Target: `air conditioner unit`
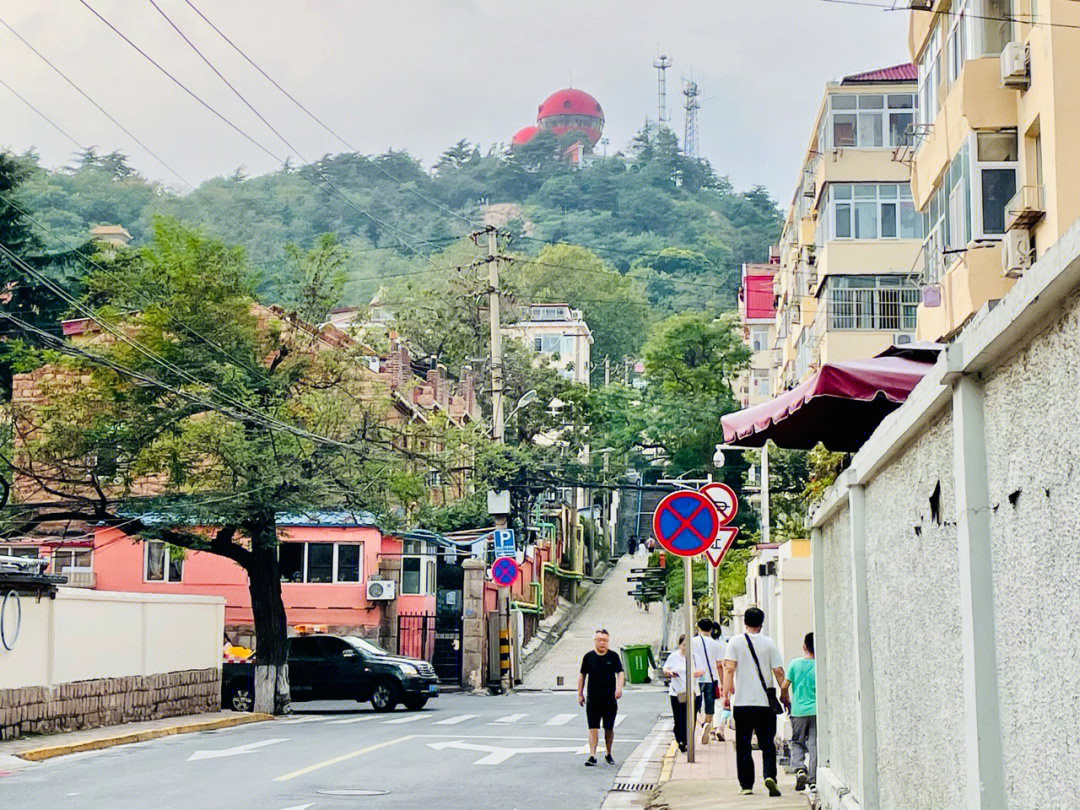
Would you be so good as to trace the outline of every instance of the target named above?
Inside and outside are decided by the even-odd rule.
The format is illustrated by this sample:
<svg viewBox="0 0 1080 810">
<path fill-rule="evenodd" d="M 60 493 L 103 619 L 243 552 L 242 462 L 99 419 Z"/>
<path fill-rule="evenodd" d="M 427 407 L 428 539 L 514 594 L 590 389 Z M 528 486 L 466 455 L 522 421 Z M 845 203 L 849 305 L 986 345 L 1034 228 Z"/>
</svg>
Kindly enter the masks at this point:
<svg viewBox="0 0 1080 810">
<path fill-rule="evenodd" d="M 367 581 L 366 586 L 366 596 L 369 601 L 386 601 L 396 599 L 396 582 L 392 580 L 376 580 L 372 579 Z"/>
<path fill-rule="evenodd" d="M 1027 51 L 1024 43 L 1014 41 L 1006 44 L 1000 56 L 1001 82 L 1003 87 L 1027 88 L 1029 82 L 1029 75 Z"/>
<path fill-rule="evenodd" d="M 1031 248 L 1030 235 L 1027 230 L 1015 229 L 1006 233 L 1002 245 L 1002 265 L 1003 275 L 1013 278 L 1021 276 L 1031 265 Z"/>
<path fill-rule="evenodd" d="M 910 8 L 915 11 L 928 11 L 932 10 L 933 0 L 910 0 Z"/>
<path fill-rule="evenodd" d="M 892 342 L 894 346 L 906 345 L 912 343 L 915 337 L 910 333 L 893 333 Z"/>
</svg>

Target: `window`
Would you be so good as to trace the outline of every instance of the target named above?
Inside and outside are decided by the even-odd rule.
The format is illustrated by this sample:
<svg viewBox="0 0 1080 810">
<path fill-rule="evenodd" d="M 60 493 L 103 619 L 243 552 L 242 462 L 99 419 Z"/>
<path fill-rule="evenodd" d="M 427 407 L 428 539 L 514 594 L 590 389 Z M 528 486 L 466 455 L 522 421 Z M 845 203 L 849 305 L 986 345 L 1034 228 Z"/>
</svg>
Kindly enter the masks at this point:
<svg viewBox="0 0 1080 810">
<path fill-rule="evenodd" d="M 911 94 L 835 94 L 830 97 L 831 148 L 870 148 L 895 147 L 905 142 L 907 128 L 914 121 L 915 107 L 915 97 Z"/>
<path fill-rule="evenodd" d="M 770 371 L 766 369 L 751 369 L 750 390 L 752 395 L 766 397 L 771 396 Z"/>
<path fill-rule="evenodd" d="M 827 220 L 832 223 L 832 231 L 825 236 L 829 239 L 913 239 L 922 237 L 922 223 L 915 210 L 909 185 L 904 184 L 834 184 L 829 188 L 828 203 L 831 209 Z"/>
<path fill-rule="evenodd" d="M 942 60 L 940 30 L 936 26 L 928 40 L 918 65 L 918 77 L 920 122 L 924 124 L 932 124 L 940 108 L 939 87 L 941 83 L 941 64 Z"/>
<path fill-rule="evenodd" d="M 436 583 L 436 571 L 434 549 L 431 544 L 421 541 L 405 541 L 402 546 L 401 567 L 401 593 L 413 595 L 435 593 Z"/>
<path fill-rule="evenodd" d="M 567 308 L 555 306 L 538 306 L 532 308 L 530 318 L 535 321 L 546 321 L 567 320 Z"/>
<path fill-rule="evenodd" d="M 826 281 L 829 330 L 855 330 L 912 331 L 916 328 L 917 307 L 921 299 L 920 289 L 903 276 L 831 276 Z"/>
<path fill-rule="evenodd" d="M 37 547 L 18 545 L 19 546 L 5 545 L 0 545 L 0 557 L 23 558 L 36 558 L 40 556 Z"/>
<path fill-rule="evenodd" d="M 533 345 L 534 351 L 538 352 L 542 351 L 543 342 L 541 337 L 538 336 L 533 338 Z"/>
<path fill-rule="evenodd" d="M 310 543 L 286 541 L 279 544 L 278 551 L 280 577 L 282 582 L 326 584 L 337 583 L 356 583 L 361 580 L 363 543 Z"/>
<path fill-rule="evenodd" d="M 758 352 L 768 350 L 768 337 L 769 327 L 766 325 L 750 325 L 750 336 L 751 348 L 753 352 Z"/>
<path fill-rule="evenodd" d="M 183 564 L 184 560 L 182 556 L 173 553 L 173 548 L 160 541 L 146 541 L 144 544 L 145 548 L 144 567 L 144 581 L 152 582 L 179 583 L 182 579 Z"/>
<path fill-rule="evenodd" d="M 975 190 L 978 195 L 979 228 L 977 232 L 983 236 L 1003 235 L 1005 231 L 1005 208 L 1016 192 L 1016 180 L 1018 164 L 1018 139 L 1016 130 L 993 132 L 979 132 L 975 134 L 976 142 L 974 173 L 980 175 Z"/>
</svg>

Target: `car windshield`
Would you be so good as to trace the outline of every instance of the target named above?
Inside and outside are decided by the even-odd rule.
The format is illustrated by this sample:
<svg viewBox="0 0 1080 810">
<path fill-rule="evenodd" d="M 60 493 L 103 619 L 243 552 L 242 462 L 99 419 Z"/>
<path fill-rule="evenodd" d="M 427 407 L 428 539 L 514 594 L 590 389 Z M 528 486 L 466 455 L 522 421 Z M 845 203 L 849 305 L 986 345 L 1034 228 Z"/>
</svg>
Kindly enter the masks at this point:
<svg viewBox="0 0 1080 810">
<path fill-rule="evenodd" d="M 343 636 L 342 638 L 351 645 L 361 651 L 371 655 L 382 656 L 388 655 L 387 651 L 363 638 L 354 636 Z"/>
</svg>

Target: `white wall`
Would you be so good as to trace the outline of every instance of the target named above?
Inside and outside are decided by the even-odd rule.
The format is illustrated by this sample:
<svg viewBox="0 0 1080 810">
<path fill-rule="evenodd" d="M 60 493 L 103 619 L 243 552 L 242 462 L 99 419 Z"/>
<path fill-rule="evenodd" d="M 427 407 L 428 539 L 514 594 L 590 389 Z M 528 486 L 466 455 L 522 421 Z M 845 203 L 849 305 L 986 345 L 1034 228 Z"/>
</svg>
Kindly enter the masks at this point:
<svg viewBox="0 0 1080 810">
<path fill-rule="evenodd" d="M 807 633 L 813 631 L 813 601 L 811 575 L 811 558 L 790 556 L 790 544 L 786 544 L 780 548 L 775 589 L 776 621 L 774 626 L 776 634 L 775 639 L 786 662 L 802 655 L 803 642 Z"/>
<path fill-rule="evenodd" d="M 114 677 L 149 675 L 186 670 L 221 668 L 224 624 L 224 598 L 200 596 L 126 593 L 60 588 L 55 599 L 22 596 L 22 625 L 13 651 L 0 650 L 0 689 L 54 685 L 68 682 Z"/>
</svg>

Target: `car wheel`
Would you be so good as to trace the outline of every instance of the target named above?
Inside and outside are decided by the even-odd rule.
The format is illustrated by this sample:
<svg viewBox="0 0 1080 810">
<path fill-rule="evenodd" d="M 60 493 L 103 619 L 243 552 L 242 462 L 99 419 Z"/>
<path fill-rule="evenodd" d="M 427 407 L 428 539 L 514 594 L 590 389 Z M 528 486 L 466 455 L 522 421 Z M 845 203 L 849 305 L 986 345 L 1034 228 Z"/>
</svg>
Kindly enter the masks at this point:
<svg viewBox="0 0 1080 810">
<path fill-rule="evenodd" d="M 410 711 L 417 711 L 422 710 L 428 701 L 428 697 L 406 697 L 403 702 L 406 708 Z"/>
<path fill-rule="evenodd" d="M 398 688 L 397 684 L 390 680 L 382 680 L 377 683 L 372 693 L 371 702 L 374 709 L 378 712 L 392 712 L 395 708 L 398 702 Z"/>
<path fill-rule="evenodd" d="M 239 685 L 232 688 L 229 704 L 234 711 L 241 712 L 249 712 L 253 710 L 254 702 L 253 690 L 249 687 L 245 685 Z"/>
</svg>

